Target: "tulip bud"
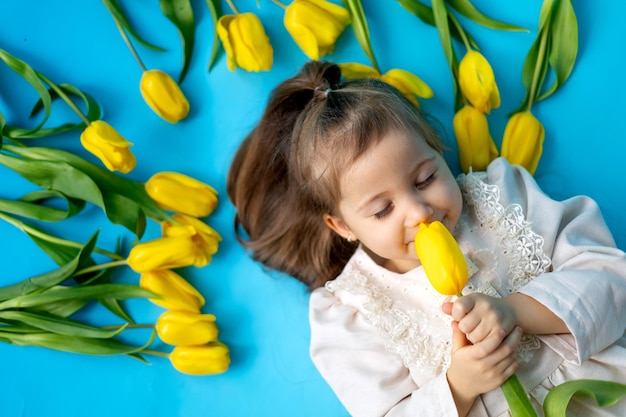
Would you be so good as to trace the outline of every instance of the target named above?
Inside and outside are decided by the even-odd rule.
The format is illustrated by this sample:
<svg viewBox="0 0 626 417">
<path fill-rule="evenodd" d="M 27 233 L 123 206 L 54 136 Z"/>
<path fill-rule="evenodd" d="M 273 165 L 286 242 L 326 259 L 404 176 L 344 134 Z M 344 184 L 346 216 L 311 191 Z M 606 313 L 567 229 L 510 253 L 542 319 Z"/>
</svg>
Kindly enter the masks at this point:
<svg viewBox="0 0 626 417">
<path fill-rule="evenodd" d="M 202 266 L 207 264 L 196 264 L 196 258 L 197 246 L 193 239 L 193 235 L 189 234 L 172 237 L 165 237 L 138 244 L 130 250 L 127 260 L 128 264 L 134 271 L 139 273 L 148 272 L 153 270 L 172 269 L 193 265 Z"/>
<path fill-rule="evenodd" d="M 465 259 L 453 236 L 441 222 L 435 221 L 429 224 L 420 224 L 414 243 L 417 255 L 432 286 L 440 293 L 446 295 L 460 295 L 468 280 L 468 267 Z"/>
<path fill-rule="evenodd" d="M 500 97 L 494 74 L 490 65 L 483 55 L 476 51 L 469 51 L 460 62 L 458 72 L 459 86 L 463 95 L 475 108 L 484 113 L 490 113 L 491 108 L 498 108 L 500 105 Z"/>
<path fill-rule="evenodd" d="M 164 342 L 171 345 L 200 345 L 217 340 L 218 330 L 215 324 L 215 316 L 210 314 L 199 314 L 182 311 L 169 310 L 163 313 L 158 319 L 155 327 L 160 338 Z"/>
<path fill-rule="evenodd" d="M 128 147 L 134 145 L 125 139 L 109 124 L 101 120 L 91 121 L 81 134 L 80 139 L 82 146 L 88 151 L 98 157 L 107 168 L 111 171 L 118 171 L 125 174 L 133 170 L 136 165 L 136 159 Z"/>
<path fill-rule="evenodd" d="M 431 88 L 421 79 L 412 73 L 401 69 L 392 69 L 382 75 L 381 80 L 391 85 L 400 91 L 405 96 L 417 106 L 418 102 L 415 97 L 416 96 L 423 98 L 431 98 L 434 94 Z"/>
<path fill-rule="evenodd" d="M 350 16 L 348 11 L 342 7 L 324 0 L 294 0 L 287 6 L 284 17 L 284 25 L 296 43 L 311 60 L 318 60 L 322 56 L 333 52 L 336 40 L 350 22 Z"/>
<path fill-rule="evenodd" d="M 179 86 L 168 74 L 160 70 L 148 70 L 143 73 L 140 82 L 140 91 L 145 101 L 154 112 L 163 119 L 171 123 L 175 123 L 187 117 L 190 108 L 189 103 Z"/>
<path fill-rule="evenodd" d="M 489 132 L 487 119 L 485 115 L 471 106 L 465 106 L 455 114 L 453 121 L 453 127 L 458 144 L 460 163 L 463 172 L 468 173 L 471 168 L 476 171 L 482 171 L 486 169 L 490 162 L 498 156 L 497 148 Z"/>
<path fill-rule="evenodd" d="M 212 255 L 216 253 L 218 249 L 218 244 L 222 239 L 220 235 L 212 228 L 205 223 L 191 216 L 181 214 L 177 214 L 171 217 L 175 223 L 165 222 L 162 223 L 162 235 L 166 238 L 190 238 L 195 245 L 194 260 L 193 264 L 198 267 L 207 265 L 211 261 Z"/>
<path fill-rule="evenodd" d="M 194 346 L 178 346 L 173 349 L 170 355 L 171 362 L 175 369 L 182 373 L 193 375 L 202 375 L 217 374 L 225 372 L 228 368 L 230 363 L 229 350 L 227 346 L 220 342 L 212 342 L 206 345 Z"/>
<path fill-rule="evenodd" d="M 524 166 L 533 176 L 536 171 L 542 152 L 542 147 L 545 136 L 544 128 L 540 121 L 534 117 L 534 115 L 528 111 L 515 113 L 509 120 L 505 128 L 502 145 L 502 155 L 512 164 Z"/>
<path fill-rule="evenodd" d="M 228 67 L 232 72 L 238 66 L 245 70 L 257 72 L 270 70 L 273 62 L 273 50 L 262 24 L 258 17 L 252 13 L 241 13 L 234 15 L 224 15 L 219 19 L 217 27 L 217 33 L 227 54 Z"/>
<path fill-rule="evenodd" d="M 341 70 L 341 75 L 347 79 L 372 78 L 376 79 L 380 79 L 381 75 L 379 71 L 373 67 L 364 64 L 358 63 L 342 63 L 338 64 Z"/>
<path fill-rule="evenodd" d="M 205 217 L 212 213 L 217 205 L 217 192 L 214 188 L 191 177 L 175 172 L 162 172 L 154 175 L 146 182 L 145 187 L 148 194 L 159 206 L 164 209 L 183 213 L 197 217 Z"/>
<path fill-rule="evenodd" d="M 204 297 L 186 280 L 181 276 L 175 272 L 170 270 L 155 270 L 141 274 L 139 283 L 140 287 L 150 291 L 161 298 L 150 298 L 151 302 L 167 309 L 195 313 L 199 313 L 200 309 L 205 303 Z"/>
</svg>

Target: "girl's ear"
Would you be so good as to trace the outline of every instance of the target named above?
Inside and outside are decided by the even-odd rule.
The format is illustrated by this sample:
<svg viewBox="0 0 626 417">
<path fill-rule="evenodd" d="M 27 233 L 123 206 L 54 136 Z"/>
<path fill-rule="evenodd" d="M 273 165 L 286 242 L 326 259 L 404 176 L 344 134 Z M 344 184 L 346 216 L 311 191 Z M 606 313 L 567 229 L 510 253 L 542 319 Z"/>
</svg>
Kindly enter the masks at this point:
<svg viewBox="0 0 626 417">
<path fill-rule="evenodd" d="M 346 239 L 353 236 L 349 228 L 341 218 L 327 214 L 326 213 L 323 217 L 325 224 L 332 230 L 342 237 Z"/>
</svg>

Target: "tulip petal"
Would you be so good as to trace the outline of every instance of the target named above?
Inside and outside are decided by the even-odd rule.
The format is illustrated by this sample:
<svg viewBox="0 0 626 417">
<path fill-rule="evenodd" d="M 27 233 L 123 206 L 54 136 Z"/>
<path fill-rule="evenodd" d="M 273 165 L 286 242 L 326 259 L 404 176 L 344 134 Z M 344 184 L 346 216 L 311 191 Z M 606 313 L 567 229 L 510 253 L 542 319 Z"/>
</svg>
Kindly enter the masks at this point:
<svg viewBox="0 0 626 417">
<path fill-rule="evenodd" d="M 269 70 L 272 66 L 273 50 L 261 22 L 257 16 L 251 13 L 243 13 L 236 16 L 231 23 L 229 28 L 231 39 L 235 54 L 235 58 L 238 66 L 248 71 L 256 72 Z"/>
<path fill-rule="evenodd" d="M 481 171 L 485 170 L 491 161 L 497 157 L 497 148 L 490 134 L 487 119 L 485 114 L 471 106 L 465 106 L 455 114 L 453 121 L 453 127 L 458 144 L 460 164 L 463 172 L 468 173 L 470 168 L 476 171 Z"/>
<path fill-rule="evenodd" d="M 230 71 L 235 71 L 237 63 L 236 61 L 234 48 L 231 42 L 229 31 L 228 29 L 233 20 L 234 20 L 235 16 L 231 15 L 224 15 L 218 20 L 217 29 L 217 33 L 222 43 L 222 45 L 227 55 L 227 65 Z"/>
<path fill-rule="evenodd" d="M 431 88 L 422 80 L 414 74 L 408 71 L 400 69 L 392 69 L 382 75 L 381 80 L 395 87 L 411 100 L 415 102 L 414 96 L 428 99 L 433 97 L 434 94 Z"/>
<path fill-rule="evenodd" d="M 372 67 L 364 64 L 356 63 L 343 63 L 339 64 L 342 76 L 348 79 L 370 78 L 379 79 L 381 75 L 380 75 L 379 71 Z"/>
</svg>

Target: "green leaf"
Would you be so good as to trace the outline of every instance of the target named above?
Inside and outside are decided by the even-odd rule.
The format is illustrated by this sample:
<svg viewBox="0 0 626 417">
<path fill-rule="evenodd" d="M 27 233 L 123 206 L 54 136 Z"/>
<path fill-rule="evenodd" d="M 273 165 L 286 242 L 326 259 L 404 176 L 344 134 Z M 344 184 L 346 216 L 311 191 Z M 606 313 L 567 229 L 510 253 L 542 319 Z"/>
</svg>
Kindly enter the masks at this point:
<svg viewBox="0 0 626 417">
<path fill-rule="evenodd" d="M 221 16 L 222 17 L 220 0 L 206 0 L 206 2 L 212 17 L 214 31 L 213 32 L 213 44 L 210 58 L 208 68 L 208 72 L 210 72 L 214 66 L 217 61 L 218 54 L 223 51 L 220 44 L 217 32 L 217 28 L 218 22 Z"/>
<path fill-rule="evenodd" d="M 117 299 L 111 298 L 99 299 L 99 302 L 106 308 L 114 314 L 129 323 L 134 323 L 134 321 L 130 315 L 125 311 Z"/>
<path fill-rule="evenodd" d="M 44 305 L 33 307 L 32 310 L 41 311 L 58 316 L 63 317 L 68 317 L 80 310 L 90 302 L 90 300 L 80 299 L 76 299 L 74 300 L 64 300 L 59 302 L 51 303 Z"/>
<path fill-rule="evenodd" d="M 140 298 L 154 298 L 155 294 L 139 287 L 135 285 L 125 284 L 98 284 L 86 286 L 60 287 L 51 288 L 43 292 L 27 294 L 22 296 L 12 298 L 0 303 L 0 310 L 19 308 L 27 308 L 65 300 L 78 299 L 100 299 L 113 298 L 117 299 Z"/>
<path fill-rule="evenodd" d="M 163 52 L 167 50 L 150 43 L 140 36 L 134 29 L 127 18 L 124 12 L 119 4 L 117 0 L 102 0 L 105 6 L 111 14 L 116 23 L 122 27 L 125 30 L 135 39 L 140 43 L 146 47 L 156 51 Z"/>
<path fill-rule="evenodd" d="M 127 344 L 115 339 L 102 339 L 72 336 L 49 333 L 28 333 L 24 334 L 9 332 L 5 330 L 0 332 L 0 339 L 12 344 L 22 346 L 37 346 L 67 352 L 94 355 L 115 355 L 124 354 L 135 356 L 151 344 L 155 337 L 153 333 L 149 341 L 142 346 L 136 346 Z M 143 359 L 139 355 L 138 359 Z"/>
<path fill-rule="evenodd" d="M 162 12 L 176 27 L 180 36 L 183 53 L 183 58 L 182 67 L 178 82 L 182 83 L 187 73 L 191 59 L 195 40 L 195 28 L 193 10 L 189 0 L 160 0 L 160 5 Z"/>
<path fill-rule="evenodd" d="M 432 2 L 433 14 L 436 26 L 444 53 L 444 55 L 451 71 L 452 76 L 454 99 L 454 108 L 455 112 L 463 106 L 463 98 L 458 83 L 458 69 L 459 63 L 451 41 L 449 23 L 448 10 L 445 4 L 444 0 L 433 0 Z"/>
<path fill-rule="evenodd" d="M 90 256 L 94 248 L 98 234 L 96 231 L 92 236 L 85 244 L 80 252 L 69 262 L 53 271 L 32 277 L 14 284 L 0 288 L 0 301 L 7 300 L 18 297 L 37 291 L 42 291 L 59 284 L 72 277 L 75 272 L 86 264 L 91 262 Z"/>
<path fill-rule="evenodd" d="M 570 0 L 559 0 L 552 14 L 550 50 L 548 56 L 550 66 L 554 71 L 556 78 L 551 87 L 538 97 L 537 101 L 543 100 L 553 94 L 565 83 L 572 71 L 575 63 L 578 49 L 578 30 L 577 19 L 572 5 Z"/>
<path fill-rule="evenodd" d="M 80 212 L 84 207 L 84 201 L 67 197 L 62 193 L 52 190 L 42 190 L 29 193 L 16 200 L 12 200 L 0 199 L 0 211 L 11 214 L 32 219 L 49 222 L 56 222 L 64 220 Z M 67 209 L 63 209 L 46 206 L 43 204 L 50 200 L 56 200 L 58 199 L 63 200 L 67 205 Z"/>
<path fill-rule="evenodd" d="M 501 389 L 507 401 L 512 417 L 538 417 L 532 405 L 524 388 L 516 374 L 514 374 L 501 385 Z"/>
<path fill-rule="evenodd" d="M 626 385 L 611 381 L 582 379 L 569 381 L 560 384 L 555 387 L 549 392 L 544 401 L 543 408 L 546 417 L 566 417 L 566 410 L 571 398 L 575 395 L 588 395 L 595 399 L 598 405 L 603 407 L 614 405 L 621 399 L 626 396 Z"/>
<path fill-rule="evenodd" d="M 380 69 L 374 55 L 371 44 L 369 30 L 365 14 L 360 0 L 342 0 L 344 5 L 349 11 L 351 18 L 351 24 L 358 42 L 360 46 L 370 60 L 375 69 L 380 72 Z"/>
<path fill-rule="evenodd" d="M 0 311 L 0 319 L 9 320 L 23 323 L 29 326 L 53 333 L 65 335 L 95 338 L 110 338 L 119 334 L 125 329 L 127 325 L 121 325 L 113 329 L 104 329 L 92 326 L 75 320 L 49 314 L 42 312 L 38 313 L 25 311 Z"/>
<path fill-rule="evenodd" d="M 456 10 L 462 15 L 480 25 L 492 29 L 510 31 L 524 31 L 528 32 L 528 29 L 496 20 L 484 14 L 473 5 L 470 0 L 446 0 L 448 4 Z"/>
</svg>

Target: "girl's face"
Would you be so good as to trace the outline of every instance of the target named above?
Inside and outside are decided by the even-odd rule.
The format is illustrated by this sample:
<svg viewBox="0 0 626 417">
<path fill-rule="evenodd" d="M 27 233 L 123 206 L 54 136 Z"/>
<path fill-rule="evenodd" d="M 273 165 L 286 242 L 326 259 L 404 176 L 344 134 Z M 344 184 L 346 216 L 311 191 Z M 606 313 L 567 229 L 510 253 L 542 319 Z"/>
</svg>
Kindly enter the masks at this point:
<svg viewBox="0 0 626 417">
<path fill-rule="evenodd" d="M 325 215 L 326 224 L 343 237 L 361 241 L 364 248 L 377 263 L 395 272 L 404 273 L 420 265 L 414 247 L 414 239 L 420 223 L 439 220 L 452 232 L 459 218 L 463 204 L 460 190 L 444 159 L 421 138 L 410 132 L 395 131 L 388 134 L 377 144 L 367 151 L 348 168 L 341 180 L 341 199 L 338 206 L 338 215 Z"/>
</svg>

